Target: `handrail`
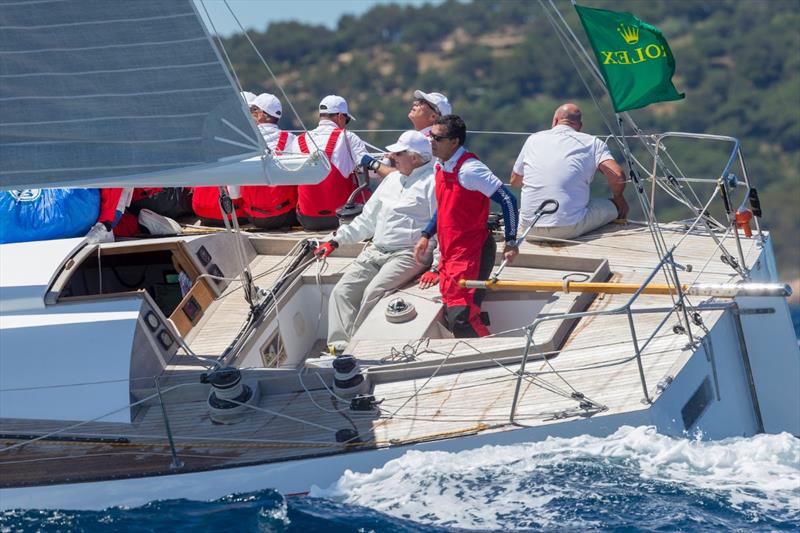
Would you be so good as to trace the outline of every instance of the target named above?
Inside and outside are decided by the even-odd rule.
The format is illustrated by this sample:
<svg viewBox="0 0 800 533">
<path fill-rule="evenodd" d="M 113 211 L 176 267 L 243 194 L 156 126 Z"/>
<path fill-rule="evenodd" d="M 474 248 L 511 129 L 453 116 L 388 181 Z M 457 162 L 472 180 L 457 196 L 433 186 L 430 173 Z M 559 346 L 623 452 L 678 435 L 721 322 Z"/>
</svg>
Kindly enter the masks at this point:
<svg viewBox="0 0 800 533">
<path fill-rule="evenodd" d="M 594 316 L 606 316 L 622 314 L 626 314 L 628 317 L 636 358 L 646 402 L 651 403 L 645 379 L 641 356 L 644 347 L 639 347 L 632 317 L 633 312 L 632 305 L 642 293 L 645 288 L 666 264 L 670 264 L 674 270 L 673 252 L 675 247 L 672 247 L 653 269 L 640 286 L 623 305 L 615 308 L 596 311 L 588 311 L 568 313 L 537 318 L 525 328 L 526 334 L 526 346 L 520 366 L 512 402 L 509 418 L 510 423 L 515 423 L 515 416 L 518 403 L 522 380 L 525 375 L 525 369 L 533 341 L 533 335 L 538 326 L 546 321 L 559 320 L 564 320 Z M 671 312 L 667 313 L 667 318 L 678 308 L 682 308 L 687 321 L 687 333 L 690 329 L 684 303 L 685 295 L 678 284 L 677 289 L 679 296 Z M 666 322 L 666 318 L 659 325 L 644 345 L 645 347 Z M 678 274 L 674 272 L 676 279 Z M 693 337 L 689 337 L 693 343 Z"/>
</svg>

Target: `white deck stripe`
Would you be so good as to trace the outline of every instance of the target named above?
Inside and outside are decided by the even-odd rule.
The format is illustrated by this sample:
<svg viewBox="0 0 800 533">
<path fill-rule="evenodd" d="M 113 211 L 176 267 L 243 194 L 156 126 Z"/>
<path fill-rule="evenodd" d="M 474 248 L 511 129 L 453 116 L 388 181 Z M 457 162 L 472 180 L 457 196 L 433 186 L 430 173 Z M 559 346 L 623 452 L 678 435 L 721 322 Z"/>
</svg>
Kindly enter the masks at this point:
<svg viewBox="0 0 800 533">
<path fill-rule="evenodd" d="M 149 67 L 130 68 L 122 69 L 109 69 L 88 71 L 72 72 L 42 72 L 19 74 L 0 74 L 0 78 L 17 78 L 43 76 L 78 76 L 96 74 L 116 73 L 127 72 L 139 72 L 143 71 L 188 68 L 203 66 L 219 65 L 217 61 L 207 62 L 177 65 L 168 65 Z"/>
<path fill-rule="evenodd" d="M 167 15 L 152 17 L 147 17 L 128 19 L 118 19 L 91 21 L 75 22 L 69 23 L 45 25 L 31 26 L 0 26 L 0 30 L 35 30 L 53 28 L 59 28 L 92 25 L 115 23 L 136 22 L 177 18 L 186 17 L 195 17 L 194 13 L 182 13 L 180 14 Z"/>
<path fill-rule="evenodd" d="M 141 46 L 172 44 L 200 41 L 207 41 L 205 37 L 193 38 L 164 41 L 152 41 L 140 43 L 114 44 L 110 44 L 99 46 L 84 47 L 64 48 L 54 48 L 46 49 L 24 50 L 0 51 L 0 55 L 31 54 L 46 52 L 70 52 L 79 51 L 98 50 L 114 48 L 123 48 Z"/>
<path fill-rule="evenodd" d="M 225 90 L 231 90 L 231 85 L 224 85 L 205 88 L 182 89 L 178 89 L 163 91 L 140 92 L 132 93 L 110 93 L 100 94 L 78 95 L 63 95 L 59 96 L 51 95 L 43 95 L 15 97 L 0 98 L 0 101 L 29 100 L 76 99 L 97 98 L 110 97 L 117 97 L 138 96 L 162 94 L 202 92 Z"/>
<path fill-rule="evenodd" d="M 190 113 L 188 114 L 158 115 L 133 115 L 109 117 L 101 117 L 74 119 L 48 121 L 26 122 L 0 123 L 0 127 L 39 125 L 61 124 L 85 122 L 91 122 L 109 120 L 126 120 L 151 119 L 174 118 L 179 118 L 205 116 L 208 113 Z"/>
</svg>

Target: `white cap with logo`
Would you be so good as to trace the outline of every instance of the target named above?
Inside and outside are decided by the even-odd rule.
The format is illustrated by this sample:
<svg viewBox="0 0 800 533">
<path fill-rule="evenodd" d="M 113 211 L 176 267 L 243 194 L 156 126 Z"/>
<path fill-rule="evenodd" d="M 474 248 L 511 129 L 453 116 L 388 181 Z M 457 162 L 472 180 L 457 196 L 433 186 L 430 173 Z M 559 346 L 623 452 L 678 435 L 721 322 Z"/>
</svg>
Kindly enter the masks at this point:
<svg viewBox="0 0 800 533">
<path fill-rule="evenodd" d="M 282 105 L 277 97 L 269 93 L 262 93 L 255 98 L 250 104 L 258 107 L 267 114 L 275 118 L 280 118 L 282 114 Z"/>
<path fill-rule="evenodd" d="M 386 147 L 386 150 L 391 153 L 396 153 L 406 151 L 411 151 L 426 156 L 432 156 L 432 151 L 429 139 L 419 132 L 415 130 L 409 130 L 402 133 L 397 142 Z"/>
<path fill-rule="evenodd" d="M 420 90 L 415 90 L 414 95 L 415 98 L 424 100 L 432 105 L 439 111 L 441 115 L 448 115 L 452 113 L 452 108 L 446 96 L 438 92 L 426 93 Z"/>
<path fill-rule="evenodd" d="M 319 105 L 319 113 L 324 114 L 335 114 L 342 113 L 348 115 L 352 121 L 357 119 L 348 111 L 348 106 L 346 100 L 340 96 L 336 95 L 328 95 L 322 99 Z"/>
<path fill-rule="evenodd" d="M 246 91 L 243 91 L 240 93 L 242 97 L 248 105 L 251 105 L 256 97 L 254 93 Z"/>
</svg>

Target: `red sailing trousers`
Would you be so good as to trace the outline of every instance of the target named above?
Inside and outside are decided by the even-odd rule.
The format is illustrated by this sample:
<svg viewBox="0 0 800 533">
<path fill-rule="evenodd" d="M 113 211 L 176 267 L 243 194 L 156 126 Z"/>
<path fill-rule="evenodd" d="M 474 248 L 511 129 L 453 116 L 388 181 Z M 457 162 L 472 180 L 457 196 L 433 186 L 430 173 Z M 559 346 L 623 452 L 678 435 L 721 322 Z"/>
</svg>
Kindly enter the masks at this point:
<svg viewBox="0 0 800 533">
<path fill-rule="evenodd" d="M 449 327 L 456 337 L 480 337 L 488 335 L 489 331 L 480 319 L 480 308 L 475 302 L 475 289 L 461 288 L 457 283 L 462 279 L 478 279 L 481 263 L 481 252 L 488 236 L 487 221 L 489 210 L 489 198 L 479 192 L 466 189 L 459 183 L 458 176 L 459 171 L 464 162 L 477 156 L 466 151 L 458 160 L 452 172 L 446 172 L 437 163 L 435 176 L 436 186 L 435 190 L 438 208 L 437 223 L 437 233 L 441 255 L 440 266 L 440 290 L 446 307 L 445 316 Z"/>
</svg>

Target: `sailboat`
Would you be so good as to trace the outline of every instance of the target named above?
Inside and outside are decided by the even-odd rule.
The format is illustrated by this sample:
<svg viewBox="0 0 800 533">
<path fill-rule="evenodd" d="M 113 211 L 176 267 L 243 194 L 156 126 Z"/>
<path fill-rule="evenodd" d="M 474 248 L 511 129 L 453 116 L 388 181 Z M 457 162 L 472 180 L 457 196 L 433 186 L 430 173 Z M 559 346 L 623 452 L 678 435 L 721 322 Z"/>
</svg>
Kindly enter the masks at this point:
<svg viewBox="0 0 800 533">
<path fill-rule="evenodd" d="M 324 264 L 311 254 L 319 234 L 299 232 L 275 234 L 226 231 L 98 244 L 75 239 L 2 245 L 0 261 L 0 508 L 99 509 L 169 498 L 212 499 L 232 493 L 270 488 L 296 495 L 334 482 L 346 471 L 368 471 L 411 450 L 459 450 L 585 434 L 607 436 L 623 425 L 653 425 L 662 434 L 716 439 L 767 432 L 800 435 L 800 358 L 768 231 L 741 227 L 732 216 L 719 221 L 702 212 L 689 220 L 666 224 L 655 220 L 657 196 L 682 194 L 681 188 L 697 179 L 663 172 L 663 147 L 675 138 L 728 144 L 731 152 L 712 185 L 708 203 L 722 195 L 729 204 L 752 190 L 739 141 L 730 137 L 671 132 L 640 136 L 651 149 L 652 164 L 636 192 L 650 216 L 645 223 L 608 227 L 570 241 L 538 245 L 523 243 L 517 260 L 490 284 L 483 306 L 490 319 L 490 337 L 455 340 L 441 325 L 442 303 L 435 293 L 410 285 L 384 298 L 368 315 L 341 357 L 326 353 L 327 296 L 361 246 L 343 245 Z M 0 11 L 0 144 L 4 147 L 0 183 L 3 188 L 314 183 L 328 173 L 325 157 L 268 154 L 193 2 L 4 2 Z M 512 281 L 533 291 L 497 291 Z M 627 293 L 601 284 L 633 284 Z M 182 275 L 192 283 L 183 291 Z"/>
</svg>

